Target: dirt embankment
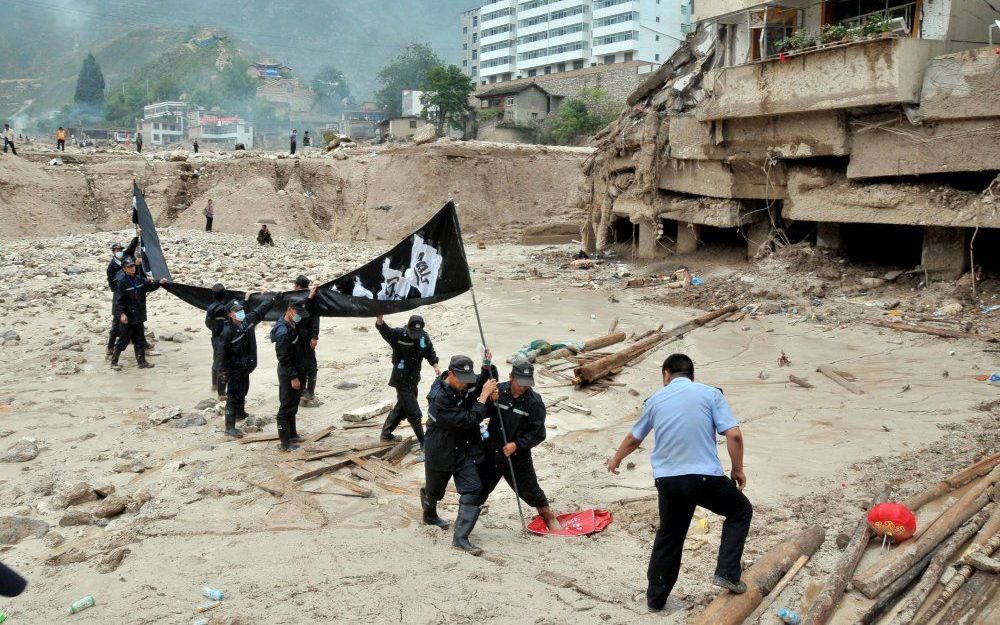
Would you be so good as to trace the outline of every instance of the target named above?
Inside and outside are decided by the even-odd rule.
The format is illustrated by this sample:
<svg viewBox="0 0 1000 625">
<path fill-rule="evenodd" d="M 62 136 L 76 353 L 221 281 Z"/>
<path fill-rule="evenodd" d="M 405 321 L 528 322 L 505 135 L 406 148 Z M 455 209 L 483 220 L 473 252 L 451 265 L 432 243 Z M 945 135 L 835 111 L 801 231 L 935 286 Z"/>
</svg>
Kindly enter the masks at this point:
<svg viewBox="0 0 1000 625">
<path fill-rule="evenodd" d="M 158 223 L 192 229 L 204 227 L 203 210 L 208 198 L 213 198 L 216 211 L 215 231 L 242 234 L 254 233 L 260 220 L 272 220 L 275 235 L 323 240 L 394 239 L 413 229 L 450 198 L 457 203 L 465 231 L 496 237 L 537 223 L 579 220 L 576 195 L 582 176 L 580 166 L 590 150 L 497 144 L 444 142 L 423 146 L 360 148 L 350 151 L 343 160 L 316 157 L 290 158 L 283 154 L 211 155 L 185 155 L 186 161 L 169 161 L 164 154 L 65 154 L 60 165 L 49 164 L 55 155 L 41 152 L 0 159 L 0 237 L 41 236 L 119 229 L 128 225 L 132 179 L 143 187 Z"/>
</svg>

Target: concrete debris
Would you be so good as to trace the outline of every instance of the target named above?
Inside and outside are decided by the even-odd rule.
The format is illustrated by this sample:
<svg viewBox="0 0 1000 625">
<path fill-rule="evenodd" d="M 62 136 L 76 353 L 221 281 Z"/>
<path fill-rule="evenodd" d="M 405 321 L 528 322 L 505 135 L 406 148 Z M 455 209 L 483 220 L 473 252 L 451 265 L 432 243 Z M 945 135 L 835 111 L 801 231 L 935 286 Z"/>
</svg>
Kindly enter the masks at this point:
<svg viewBox="0 0 1000 625">
<path fill-rule="evenodd" d="M 7 545 L 11 545 L 16 544 L 27 538 L 42 538 L 49 530 L 49 526 L 46 522 L 36 519 L 29 518 L 21 516 L 4 516 L 0 518 L 0 544 Z"/>
<path fill-rule="evenodd" d="M 118 569 L 126 557 L 131 553 L 130 549 L 122 547 L 114 550 L 101 558 L 95 568 L 99 573 L 104 574 L 110 573 Z"/>
<path fill-rule="evenodd" d="M 422 145 L 436 140 L 438 135 L 435 126 L 432 124 L 428 124 L 417 130 L 417 131 L 412 138 L 413 142 L 418 145 Z"/>
<path fill-rule="evenodd" d="M 2 459 L 3 462 L 12 463 L 21 463 L 30 461 L 36 458 L 39 454 L 39 448 L 36 440 L 32 438 L 23 438 L 7 449 Z"/>
</svg>

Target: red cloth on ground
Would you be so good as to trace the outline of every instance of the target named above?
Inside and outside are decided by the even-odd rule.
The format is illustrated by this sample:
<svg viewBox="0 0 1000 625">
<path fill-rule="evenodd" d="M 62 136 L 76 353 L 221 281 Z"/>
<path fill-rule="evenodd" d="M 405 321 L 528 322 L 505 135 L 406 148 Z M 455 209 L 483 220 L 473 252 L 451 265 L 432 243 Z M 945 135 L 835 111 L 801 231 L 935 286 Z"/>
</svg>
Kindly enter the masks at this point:
<svg viewBox="0 0 1000 625">
<path fill-rule="evenodd" d="M 574 513 L 558 515 L 557 518 L 563 529 L 556 531 L 550 531 L 541 516 L 536 516 L 528 523 L 527 530 L 540 535 L 565 536 L 578 536 L 594 534 L 603 531 L 613 520 L 610 512 L 598 509 L 589 509 Z"/>
</svg>

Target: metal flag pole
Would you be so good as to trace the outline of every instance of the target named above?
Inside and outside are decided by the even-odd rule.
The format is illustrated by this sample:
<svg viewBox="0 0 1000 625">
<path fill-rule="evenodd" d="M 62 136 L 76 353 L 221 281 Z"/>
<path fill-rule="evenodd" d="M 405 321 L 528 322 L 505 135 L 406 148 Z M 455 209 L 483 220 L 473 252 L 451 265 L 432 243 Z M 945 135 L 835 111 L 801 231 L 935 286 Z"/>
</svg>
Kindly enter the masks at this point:
<svg viewBox="0 0 1000 625">
<path fill-rule="evenodd" d="M 456 219 L 456 230 L 460 246 L 466 266 L 469 271 L 470 292 L 472 297 L 477 324 L 483 347 L 486 349 L 486 342 L 477 301 L 472 281 L 471 273 L 460 228 Z M 511 479 L 511 485 L 515 493 L 516 500 L 522 528 L 522 534 L 527 536 L 527 529 L 518 487 L 511 457 L 505 455 L 510 473 Z M 498 418 L 502 437 L 505 447 L 509 442 L 507 436 L 503 418 L 498 409 Z"/>
</svg>

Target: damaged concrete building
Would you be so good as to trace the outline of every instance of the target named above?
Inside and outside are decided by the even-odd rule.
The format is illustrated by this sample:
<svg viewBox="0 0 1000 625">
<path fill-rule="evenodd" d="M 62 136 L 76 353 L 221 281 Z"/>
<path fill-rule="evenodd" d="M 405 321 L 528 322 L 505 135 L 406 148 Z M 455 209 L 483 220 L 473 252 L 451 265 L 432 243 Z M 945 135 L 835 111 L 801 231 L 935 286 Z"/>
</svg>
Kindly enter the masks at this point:
<svg viewBox="0 0 1000 625">
<path fill-rule="evenodd" d="M 751 257 L 778 242 L 809 239 L 826 248 L 884 250 L 894 263 L 916 265 L 941 278 L 955 278 L 967 269 L 974 240 L 977 261 L 1000 269 L 1000 42 L 991 43 L 1000 11 L 982 0 L 786 0 L 764 3 L 742 0 L 703 0 L 695 4 L 699 25 L 677 52 L 628 98 L 629 109 L 595 138 L 597 152 L 587 163 L 583 198 L 589 213 L 583 241 L 591 251 L 627 241 L 640 259 L 693 251 L 717 229 L 737 234 Z"/>
</svg>

